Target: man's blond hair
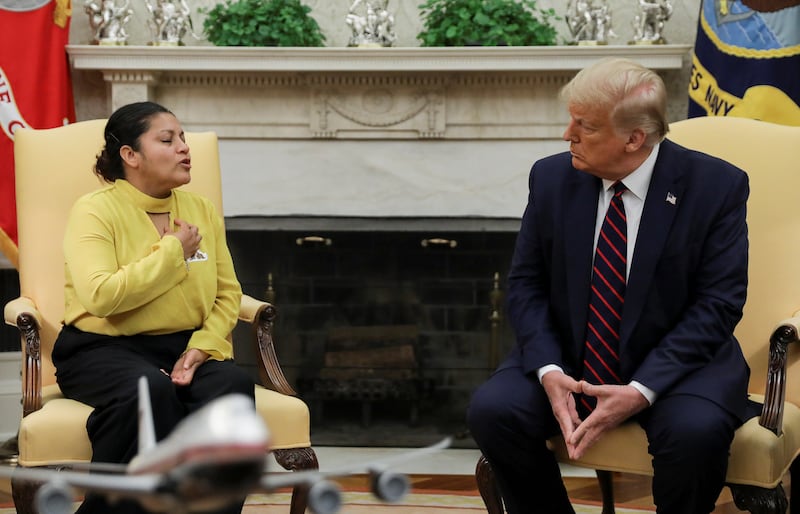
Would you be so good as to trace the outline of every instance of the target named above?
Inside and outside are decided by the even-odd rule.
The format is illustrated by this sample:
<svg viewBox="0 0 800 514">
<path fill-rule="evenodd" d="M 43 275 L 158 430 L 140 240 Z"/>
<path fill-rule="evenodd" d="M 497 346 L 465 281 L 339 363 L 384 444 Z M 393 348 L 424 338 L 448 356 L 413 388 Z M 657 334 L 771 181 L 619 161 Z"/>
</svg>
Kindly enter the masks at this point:
<svg viewBox="0 0 800 514">
<path fill-rule="evenodd" d="M 569 105 L 594 108 L 607 109 L 615 130 L 621 134 L 627 134 L 638 128 L 646 134 L 646 145 L 651 146 L 663 140 L 669 129 L 666 117 L 667 94 L 664 82 L 658 74 L 634 61 L 622 58 L 603 58 L 579 72 L 560 92 L 560 98 Z"/>
</svg>

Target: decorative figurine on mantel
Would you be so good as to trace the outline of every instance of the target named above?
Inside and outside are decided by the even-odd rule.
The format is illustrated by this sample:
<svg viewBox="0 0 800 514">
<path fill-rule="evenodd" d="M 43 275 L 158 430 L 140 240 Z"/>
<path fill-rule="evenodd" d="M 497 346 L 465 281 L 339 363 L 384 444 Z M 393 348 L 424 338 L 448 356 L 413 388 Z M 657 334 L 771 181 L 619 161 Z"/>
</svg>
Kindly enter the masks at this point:
<svg viewBox="0 0 800 514">
<path fill-rule="evenodd" d="M 102 45 L 127 45 L 128 35 L 125 26 L 132 14 L 132 10 L 128 8 L 129 4 L 129 0 L 123 0 L 118 5 L 117 0 L 99 0 L 99 2 L 94 0 L 87 0 L 83 7 L 89 18 L 89 23 L 94 32 L 94 43 Z"/>
<path fill-rule="evenodd" d="M 617 37 L 612 28 L 612 20 L 610 11 L 606 0 L 568 0 L 567 5 L 566 20 L 571 34 L 576 44 L 581 45 L 608 45 L 608 39 Z"/>
<path fill-rule="evenodd" d="M 388 0 L 354 0 L 345 18 L 345 23 L 351 27 L 352 33 L 348 46 L 367 47 L 390 47 L 396 39 L 394 31 L 394 16 L 387 9 Z"/>
<path fill-rule="evenodd" d="M 663 36 L 663 31 L 665 23 L 671 16 L 673 10 L 672 6 L 668 0 L 639 0 L 639 10 L 633 19 L 634 37 L 630 44 L 665 44 L 666 41 Z"/>
<path fill-rule="evenodd" d="M 155 46 L 174 46 L 183 45 L 182 38 L 191 27 L 190 9 L 185 0 L 145 0 L 151 18 L 146 22 L 151 33 L 152 39 L 148 44 Z"/>
</svg>

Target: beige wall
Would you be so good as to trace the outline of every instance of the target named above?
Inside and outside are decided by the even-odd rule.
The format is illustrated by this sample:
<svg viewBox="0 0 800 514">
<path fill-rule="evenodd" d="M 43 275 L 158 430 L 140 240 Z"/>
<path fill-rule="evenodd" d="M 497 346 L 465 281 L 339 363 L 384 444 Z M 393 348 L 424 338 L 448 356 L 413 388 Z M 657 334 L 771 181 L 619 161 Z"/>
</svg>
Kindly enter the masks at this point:
<svg viewBox="0 0 800 514">
<path fill-rule="evenodd" d="M 74 73 L 73 79 L 78 120 L 104 117 L 108 115 L 107 87 L 99 73 L 95 72 Z M 345 47 L 349 36 L 349 29 L 343 21 L 352 0 L 304 0 L 305 4 L 312 8 L 312 14 L 317 20 L 327 38 L 327 46 Z M 666 27 L 664 34 L 669 43 L 690 44 L 694 42 L 700 0 L 672 0 L 673 14 Z M 418 46 L 416 35 L 421 27 L 418 6 L 423 0 L 389 0 L 389 9 L 394 15 L 397 46 Z M 613 22 L 613 27 L 618 37 L 612 40 L 612 44 L 626 44 L 633 36 L 632 21 L 637 9 L 638 0 L 609 0 Z M 145 45 L 150 37 L 146 26 L 147 14 L 145 0 L 130 0 L 134 13 L 127 26 L 130 45 Z M 684 73 L 671 74 L 668 78 L 671 98 L 670 112 L 672 119 L 679 119 L 686 111 L 686 84 L 688 80 L 688 62 Z M 71 44 L 87 44 L 93 39 L 87 16 L 83 10 L 83 0 L 74 0 L 70 40 Z M 198 8 L 209 7 L 215 4 L 214 0 L 187 0 L 193 14 L 194 27 L 201 30 L 203 16 L 197 12 Z M 553 7 L 559 16 L 564 16 L 566 0 L 539 0 L 538 5 L 542 8 Z M 209 45 L 207 41 L 197 40 L 188 34 L 184 39 L 185 45 Z M 569 37 L 566 24 L 563 20 L 556 22 L 563 40 Z"/>
<path fill-rule="evenodd" d="M 353 0 L 303 0 L 304 4 L 312 8 L 311 14 L 317 20 L 326 36 L 328 46 L 346 46 L 349 36 L 349 29 L 343 21 Z M 700 0 L 670 0 L 674 8 L 672 18 L 668 21 L 665 35 L 670 43 L 693 43 Z M 397 46 L 419 46 L 416 36 L 421 26 L 418 6 L 424 0 L 389 0 L 388 10 L 395 15 L 395 30 L 398 38 Z M 619 36 L 613 43 L 624 44 L 634 35 L 631 23 L 637 9 L 638 0 L 607 0 L 611 10 L 614 30 Z M 134 45 L 146 44 L 150 36 L 145 24 L 148 16 L 144 0 L 130 0 L 134 14 L 127 26 L 130 35 L 129 44 Z M 90 42 L 92 35 L 87 16 L 83 11 L 83 0 L 74 0 L 71 42 L 75 44 L 86 44 Z M 218 3 L 213 0 L 186 0 L 193 13 L 194 25 L 198 30 L 202 28 L 203 16 L 196 9 L 210 7 Z M 553 8 L 562 19 L 566 8 L 566 0 L 539 0 L 537 4 L 540 8 Z M 566 23 L 562 20 L 556 23 L 563 38 L 569 38 Z M 188 45 L 200 45 L 209 43 L 187 36 L 183 42 Z"/>
</svg>

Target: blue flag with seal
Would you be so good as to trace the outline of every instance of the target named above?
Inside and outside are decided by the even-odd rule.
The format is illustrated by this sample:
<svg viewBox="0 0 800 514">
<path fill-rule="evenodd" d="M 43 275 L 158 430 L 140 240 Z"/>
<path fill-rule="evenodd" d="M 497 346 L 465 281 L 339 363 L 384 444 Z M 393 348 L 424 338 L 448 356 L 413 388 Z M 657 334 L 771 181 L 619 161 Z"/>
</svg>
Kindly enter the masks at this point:
<svg viewBox="0 0 800 514">
<path fill-rule="evenodd" d="M 739 0 L 703 0 L 699 20 L 689 87 L 689 117 L 708 115 L 745 117 L 782 124 L 800 126 L 800 5 L 795 5 L 771 12 L 759 12 L 745 5 Z"/>
</svg>

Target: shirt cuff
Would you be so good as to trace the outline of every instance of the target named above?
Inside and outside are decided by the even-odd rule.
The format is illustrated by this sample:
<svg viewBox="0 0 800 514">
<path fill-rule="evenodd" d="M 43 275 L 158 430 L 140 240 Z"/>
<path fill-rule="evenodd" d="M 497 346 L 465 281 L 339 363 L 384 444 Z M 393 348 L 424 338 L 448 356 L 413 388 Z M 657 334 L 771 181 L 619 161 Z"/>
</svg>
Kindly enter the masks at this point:
<svg viewBox="0 0 800 514">
<path fill-rule="evenodd" d="M 657 393 L 644 385 L 636 381 L 631 381 L 629 385 L 633 387 L 643 395 L 650 405 L 654 403 L 657 397 Z M 543 376 L 549 372 L 556 371 L 563 373 L 563 369 L 559 366 L 554 364 L 550 364 L 542 367 L 537 370 L 537 376 L 540 383 L 541 383 Z"/>
<path fill-rule="evenodd" d="M 649 388 L 640 383 L 636 381 L 631 381 L 629 385 L 636 389 L 646 398 L 650 405 L 654 403 L 657 397 L 657 393 Z"/>
<path fill-rule="evenodd" d="M 563 369 L 559 366 L 554 364 L 550 364 L 542 367 L 537 370 L 537 376 L 541 385 L 542 377 L 547 373 L 553 371 L 558 371 L 563 373 Z"/>
</svg>

